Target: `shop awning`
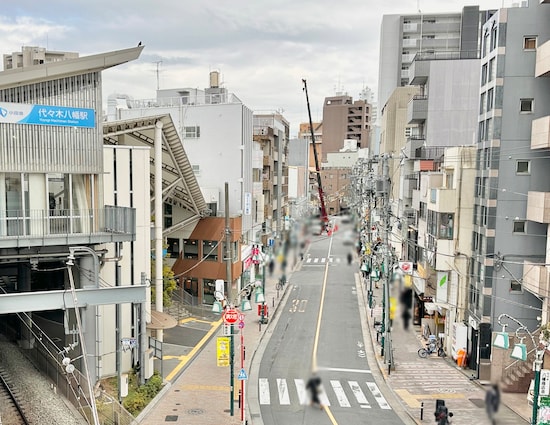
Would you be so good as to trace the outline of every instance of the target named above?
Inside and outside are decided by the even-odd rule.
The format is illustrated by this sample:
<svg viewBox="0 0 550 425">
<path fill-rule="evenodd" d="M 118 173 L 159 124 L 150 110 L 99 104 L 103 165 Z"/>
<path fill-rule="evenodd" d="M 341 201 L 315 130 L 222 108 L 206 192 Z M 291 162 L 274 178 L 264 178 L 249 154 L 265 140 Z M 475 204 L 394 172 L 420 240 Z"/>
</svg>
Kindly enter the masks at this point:
<svg viewBox="0 0 550 425">
<path fill-rule="evenodd" d="M 432 303 L 424 303 L 424 307 L 426 310 L 433 311 L 437 311 L 439 315 L 444 316 L 445 316 L 447 311 L 450 309 L 450 305 L 446 303 L 430 302 Z"/>
</svg>

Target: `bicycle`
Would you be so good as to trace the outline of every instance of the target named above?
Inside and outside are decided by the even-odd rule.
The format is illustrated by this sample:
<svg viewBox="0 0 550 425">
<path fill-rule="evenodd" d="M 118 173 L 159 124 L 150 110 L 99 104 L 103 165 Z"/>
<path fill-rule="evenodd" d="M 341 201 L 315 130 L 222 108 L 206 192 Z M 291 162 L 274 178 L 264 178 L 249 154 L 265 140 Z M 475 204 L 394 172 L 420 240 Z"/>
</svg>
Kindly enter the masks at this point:
<svg viewBox="0 0 550 425">
<path fill-rule="evenodd" d="M 276 285 L 276 290 L 282 290 L 286 282 L 285 281 L 286 279 L 284 277 L 279 279 Z"/>
<path fill-rule="evenodd" d="M 422 358 L 426 358 L 427 356 L 436 352 L 439 357 L 444 357 L 445 355 L 443 348 L 439 343 L 436 343 L 435 337 L 433 338 L 430 337 L 429 341 L 426 347 L 423 347 L 418 350 L 418 355 Z"/>
</svg>

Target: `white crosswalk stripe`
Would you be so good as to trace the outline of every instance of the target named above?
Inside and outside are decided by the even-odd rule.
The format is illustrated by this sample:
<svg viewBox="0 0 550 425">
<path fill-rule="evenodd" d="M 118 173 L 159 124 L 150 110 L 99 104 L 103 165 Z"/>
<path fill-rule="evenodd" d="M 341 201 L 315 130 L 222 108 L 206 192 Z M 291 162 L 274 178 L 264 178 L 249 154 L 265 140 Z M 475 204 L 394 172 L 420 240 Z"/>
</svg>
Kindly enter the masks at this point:
<svg viewBox="0 0 550 425">
<path fill-rule="evenodd" d="M 279 397 L 279 401 L 281 405 L 289 405 L 290 403 L 290 398 L 287 385 L 286 379 L 277 379 L 277 385 Z"/>
<path fill-rule="evenodd" d="M 361 408 L 370 409 L 375 406 L 385 410 L 391 410 L 391 408 L 381 393 L 377 385 L 373 382 L 360 382 L 353 380 L 346 381 L 334 380 L 329 380 L 330 385 L 321 387 L 321 391 L 319 397 L 323 405 L 327 406 L 331 406 L 331 399 L 333 404 L 343 408 L 347 408 L 359 406 Z M 277 378 L 273 383 L 271 389 L 276 389 L 277 396 L 272 400 L 271 398 L 270 383 L 267 378 L 260 378 L 258 388 L 260 405 L 278 404 L 282 406 L 296 404 L 305 405 L 309 404 L 310 400 L 304 379 L 295 379 L 287 383 L 287 380 L 283 378 Z M 295 388 L 290 388 L 293 382 Z"/>
<path fill-rule="evenodd" d="M 342 262 L 342 258 L 336 257 L 337 258 L 331 257 L 309 257 L 304 260 L 306 264 L 324 264 L 328 261 L 330 263 L 337 262 L 335 263 L 340 263 Z"/>
</svg>

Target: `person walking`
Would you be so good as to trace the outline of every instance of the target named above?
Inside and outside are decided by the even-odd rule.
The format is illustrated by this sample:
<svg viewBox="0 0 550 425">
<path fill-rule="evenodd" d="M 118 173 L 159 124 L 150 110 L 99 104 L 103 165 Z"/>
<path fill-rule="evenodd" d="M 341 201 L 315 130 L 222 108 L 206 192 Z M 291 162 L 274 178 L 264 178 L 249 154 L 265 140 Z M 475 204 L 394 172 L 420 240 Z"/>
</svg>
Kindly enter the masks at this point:
<svg viewBox="0 0 550 425">
<path fill-rule="evenodd" d="M 318 407 L 322 410 L 323 406 L 321 403 L 319 396 L 320 396 L 321 383 L 321 379 L 315 372 L 313 374 L 306 384 L 306 390 L 308 390 L 310 395 L 311 405 Z"/>
<path fill-rule="evenodd" d="M 488 417 L 491 422 L 491 424 L 495 425 L 496 421 L 495 416 L 499 408 L 500 402 L 500 390 L 497 384 L 492 384 L 486 393 L 485 401 L 486 405 L 486 410 Z"/>
</svg>

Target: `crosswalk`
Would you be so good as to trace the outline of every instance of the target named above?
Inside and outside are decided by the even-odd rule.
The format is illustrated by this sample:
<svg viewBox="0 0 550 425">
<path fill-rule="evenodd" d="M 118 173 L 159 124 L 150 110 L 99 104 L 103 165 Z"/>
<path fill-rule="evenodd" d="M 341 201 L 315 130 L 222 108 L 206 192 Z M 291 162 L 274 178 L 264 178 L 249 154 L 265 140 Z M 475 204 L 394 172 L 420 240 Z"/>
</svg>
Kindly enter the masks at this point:
<svg viewBox="0 0 550 425">
<path fill-rule="evenodd" d="M 391 408 L 377 386 L 374 382 L 361 382 L 354 380 L 350 380 L 342 382 L 339 380 L 330 380 L 328 385 L 323 384 L 320 396 L 321 403 L 326 406 L 337 405 L 343 408 L 348 408 L 356 406 L 366 409 L 370 409 L 374 406 L 385 410 L 391 410 Z M 266 378 L 259 378 L 258 387 L 260 405 L 279 405 L 283 406 L 296 404 L 305 405 L 309 403 L 309 397 L 306 388 L 306 382 L 302 379 L 289 380 L 282 378 L 278 378 L 271 382 Z"/>
<path fill-rule="evenodd" d="M 318 265 L 327 263 L 341 263 L 345 261 L 345 259 L 344 258 L 336 257 L 307 257 L 304 261 L 305 264 L 315 265 L 316 264 Z"/>
</svg>

